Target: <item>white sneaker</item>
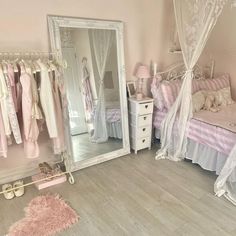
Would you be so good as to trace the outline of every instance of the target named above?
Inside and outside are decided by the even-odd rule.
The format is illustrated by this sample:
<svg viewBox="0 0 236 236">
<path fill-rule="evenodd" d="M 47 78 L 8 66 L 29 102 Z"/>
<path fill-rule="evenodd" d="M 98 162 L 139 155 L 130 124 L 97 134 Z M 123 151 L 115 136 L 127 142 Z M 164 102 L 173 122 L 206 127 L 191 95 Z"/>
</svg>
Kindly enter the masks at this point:
<svg viewBox="0 0 236 236">
<path fill-rule="evenodd" d="M 18 188 L 13 190 L 16 197 L 20 197 L 20 196 L 24 195 L 24 190 L 23 183 L 24 185 L 23 180 L 21 180 L 14 182 L 13 187 L 14 188 Z"/>
<path fill-rule="evenodd" d="M 12 185 L 10 184 L 4 184 L 2 187 L 2 191 L 7 191 L 5 192 L 4 193 L 4 197 L 8 200 L 13 199 L 15 197 L 14 193 L 12 189 Z"/>
</svg>

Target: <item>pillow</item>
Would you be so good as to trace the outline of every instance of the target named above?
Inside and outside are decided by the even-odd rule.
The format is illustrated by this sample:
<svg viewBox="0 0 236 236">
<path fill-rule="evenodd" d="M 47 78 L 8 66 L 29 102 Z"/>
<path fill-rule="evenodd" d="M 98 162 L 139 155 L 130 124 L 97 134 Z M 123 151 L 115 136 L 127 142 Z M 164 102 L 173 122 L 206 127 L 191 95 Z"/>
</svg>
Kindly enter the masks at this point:
<svg viewBox="0 0 236 236">
<path fill-rule="evenodd" d="M 216 100 L 216 104 L 219 106 L 225 106 L 233 104 L 235 102 L 232 99 L 231 94 L 230 87 L 225 87 L 227 88 L 224 88 L 220 90 L 217 91 Z"/>
<path fill-rule="evenodd" d="M 230 85 L 230 79 L 229 74 L 223 74 L 223 75 L 213 79 L 205 79 L 199 80 L 199 86 L 201 90 L 215 90 L 213 91 L 219 90 L 223 88 L 231 86 Z"/>
<path fill-rule="evenodd" d="M 203 107 L 205 103 L 205 97 L 203 91 L 199 91 L 197 92 L 194 94 L 193 94 L 192 98 L 193 108 L 193 112 L 199 112 L 202 108 L 203 110 Z"/>
<path fill-rule="evenodd" d="M 173 81 L 163 81 L 161 84 L 161 88 L 164 100 L 164 104 L 167 109 L 171 109 L 170 108 L 173 104 L 177 97 L 181 88 L 182 82 L 182 80 L 177 80 Z M 192 93 L 195 93 L 200 90 L 199 81 L 197 80 L 193 80 L 192 83 Z"/>
</svg>

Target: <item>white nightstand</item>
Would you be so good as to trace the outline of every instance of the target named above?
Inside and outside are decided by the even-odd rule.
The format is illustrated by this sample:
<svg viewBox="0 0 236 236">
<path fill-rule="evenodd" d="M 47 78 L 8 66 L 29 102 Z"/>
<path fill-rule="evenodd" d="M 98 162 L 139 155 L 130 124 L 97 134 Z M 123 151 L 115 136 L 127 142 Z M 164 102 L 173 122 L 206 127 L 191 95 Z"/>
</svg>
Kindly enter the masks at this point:
<svg viewBox="0 0 236 236">
<path fill-rule="evenodd" d="M 131 147 L 135 152 L 137 155 L 137 151 L 142 149 L 147 148 L 151 149 L 152 131 L 152 125 L 153 103 L 153 99 L 151 98 L 146 97 L 141 100 L 136 100 L 136 98 L 129 98 L 129 117 L 130 135 Z"/>
</svg>

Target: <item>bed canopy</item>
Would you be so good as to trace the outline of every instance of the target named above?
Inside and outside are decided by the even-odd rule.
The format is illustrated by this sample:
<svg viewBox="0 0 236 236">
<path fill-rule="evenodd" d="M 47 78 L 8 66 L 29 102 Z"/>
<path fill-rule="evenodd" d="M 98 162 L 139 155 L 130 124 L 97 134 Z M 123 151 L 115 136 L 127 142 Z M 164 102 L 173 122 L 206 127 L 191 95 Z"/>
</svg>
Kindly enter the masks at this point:
<svg viewBox="0 0 236 236">
<path fill-rule="evenodd" d="M 194 76 L 193 70 L 204 48 L 213 28 L 217 22 L 217 20 L 221 13 L 227 0 L 173 0 L 177 29 L 185 67 L 185 72 L 183 76 L 183 82 L 177 98 L 174 104 L 173 104 L 161 125 L 161 148 L 156 155 L 156 159 L 167 159 L 177 161 L 184 159 L 187 148 L 187 140 L 186 131 L 188 126 L 188 122 L 192 117 L 192 80 Z M 236 144 L 228 158 L 220 174 L 215 183 L 215 192 L 217 196 L 225 196 L 236 205 L 236 181 L 233 186 L 233 176 L 231 176 L 236 165 Z"/>
</svg>

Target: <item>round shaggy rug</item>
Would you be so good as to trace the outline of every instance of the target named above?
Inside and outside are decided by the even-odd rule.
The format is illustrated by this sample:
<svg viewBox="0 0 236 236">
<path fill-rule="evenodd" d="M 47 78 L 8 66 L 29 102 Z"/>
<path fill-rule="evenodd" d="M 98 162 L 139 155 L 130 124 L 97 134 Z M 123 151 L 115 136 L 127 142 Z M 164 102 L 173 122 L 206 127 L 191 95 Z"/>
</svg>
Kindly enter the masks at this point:
<svg viewBox="0 0 236 236">
<path fill-rule="evenodd" d="M 79 220 L 79 217 L 76 212 L 57 195 L 45 195 L 43 196 L 39 196 L 31 200 L 29 204 L 25 209 L 25 217 L 10 227 L 9 232 L 7 236 L 51 236 L 68 228 Z"/>
</svg>

